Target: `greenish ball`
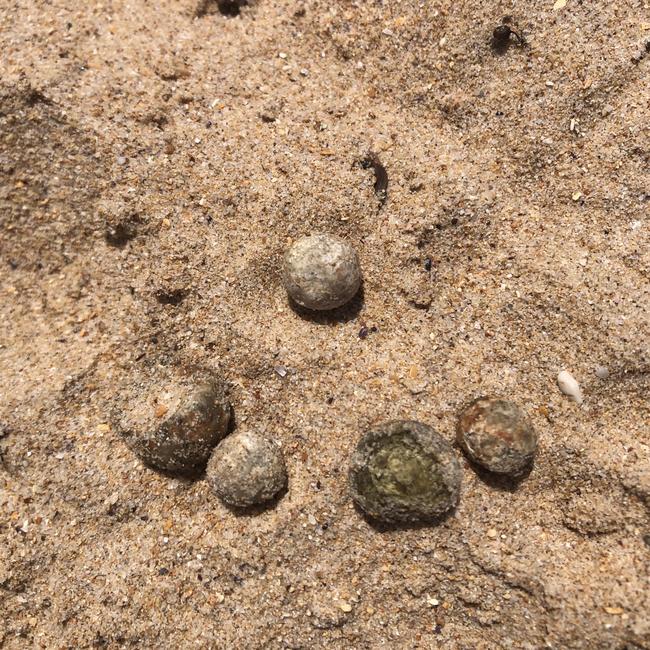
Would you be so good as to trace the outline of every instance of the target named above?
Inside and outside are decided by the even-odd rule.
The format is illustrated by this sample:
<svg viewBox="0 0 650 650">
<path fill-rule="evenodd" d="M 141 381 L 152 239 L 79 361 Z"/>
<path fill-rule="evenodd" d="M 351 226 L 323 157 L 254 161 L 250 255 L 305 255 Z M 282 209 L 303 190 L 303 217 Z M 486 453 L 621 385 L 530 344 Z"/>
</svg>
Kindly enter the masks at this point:
<svg viewBox="0 0 650 650">
<path fill-rule="evenodd" d="M 388 523 L 429 521 L 437 518 L 454 507 L 459 499 L 461 479 L 461 469 L 452 447 L 429 426 L 415 421 L 393 421 L 381 425 L 366 433 L 360 440 L 352 457 L 349 472 L 349 482 L 352 498 L 365 513 L 373 519 Z"/>
</svg>

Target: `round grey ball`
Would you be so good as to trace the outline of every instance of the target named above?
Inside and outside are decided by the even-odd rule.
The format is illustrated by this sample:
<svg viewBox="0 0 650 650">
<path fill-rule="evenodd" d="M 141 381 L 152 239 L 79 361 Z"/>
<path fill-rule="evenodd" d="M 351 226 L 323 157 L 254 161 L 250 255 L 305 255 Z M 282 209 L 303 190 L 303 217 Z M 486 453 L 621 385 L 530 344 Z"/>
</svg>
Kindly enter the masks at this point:
<svg viewBox="0 0 650 650">
<path fill-rule="evenodd" d="M 299 239 L 289 248 L 284 257 L 283 276 L 283 283 L 290 297 L 298 304 L 311 310 L 329 310 L 342 306 L 353 298 L 358 291 L 361 283 L 361 272 L 357 255 L 352 246 L 345 241 L 335 236 L 327 234 L 315 234 Z"/>
<path fill-rule="evenodd" d="M 213 452 L 207 467 L 207 478 L 212 488 L 227 505 L 243 508 L 264 503 L 272 499 L 287 485 L 287 472 L 282 452 L 278 446 L 266 438 L 253 432 L 239 432 L 224 439 Z"/>
<path fill-rule="evenodd" d="M 515 476 L 522 473 L 532 462 L 537 448 L 537 436 L 525 413 L 515 403 L 505 400 L 482 397 L 473 401 L 462 411 L 457 424 L 457 442 L 471 460 L 493 472 Z"/>
<path fill-rule="evenodd" d="M 361 438 L 351 460 L 349 482 L 352 498 L 364 512 L 372 518 L 387 523 L 428 521 L 438 517 L 455 506 L 459 498 L 461 479 L 461 469 L 451 446 L 429 426 L 415 421 L 396 421 L 383 424 L 368 432 Z"/>
</svg>

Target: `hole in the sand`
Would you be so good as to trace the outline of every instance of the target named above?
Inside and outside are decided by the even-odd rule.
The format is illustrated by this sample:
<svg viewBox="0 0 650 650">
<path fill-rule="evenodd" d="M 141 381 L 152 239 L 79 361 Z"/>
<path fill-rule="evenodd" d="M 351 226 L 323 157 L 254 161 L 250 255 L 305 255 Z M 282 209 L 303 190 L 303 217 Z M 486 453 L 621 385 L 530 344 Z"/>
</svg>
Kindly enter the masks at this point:
<svg viewBox="0 0 650 650">
<path fill-rule="evenodd" d="M 376 154 L 370 152 L 360 163 L 361 167 L 364 169 L 372 168 L 375 176 L 374 190 L 376 197 L 380 200 L 380 204 L 383 205 L 387 199 L 388 181 L 388 177 L 387 170 L 381 162 Z"/>
<path fill-rule="evenodd" d="M 248 4 L 248 0 L 201 0 L 196 10 L 196 17 L 202 17 L 214 13 L 216 13 L 214 9 L 215 5 L 217 10 L 221 15 L 228 17 L 236 17 L 240 15 L 241 8 Z"/>
<path fill-rule="evenodd" d="M 217 2 L 218 9 L 221 14 L 225 16 L 231 17 L 235 17 L 239 15 L 241 8 L 246 2 L 240 2 L 240 0 L 221 0 Z"/>
<path fill-rule="evenodd" d="M 159 304 L 176 306 L 180 304 L 186 296 L 186 291 L 183 289 L 176 289 L 172 290 L 158 290 L 155 295 L 156 299 Z"/>
<path fill-rule="evenodd" d="M 122 248 L 137 235 L 134 228 L 129 223 L 121 223 L 114 226 L 109 226 L 105 233 L 105 239 L 108 245 L 117 248 Z"/>
</svg>

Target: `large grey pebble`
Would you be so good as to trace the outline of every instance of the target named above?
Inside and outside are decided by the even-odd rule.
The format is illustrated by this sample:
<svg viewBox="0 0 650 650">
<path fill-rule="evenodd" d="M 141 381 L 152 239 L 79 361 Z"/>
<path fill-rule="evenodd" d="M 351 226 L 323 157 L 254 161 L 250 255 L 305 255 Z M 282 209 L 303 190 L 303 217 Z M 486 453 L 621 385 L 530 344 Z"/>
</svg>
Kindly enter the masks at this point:
<svg viewBox="0 0 650 650">
<path fill-rule="evenodd" d="M 361 272 L 356 252 L 350 244 L 336 236 L 325 234 L 316 234 L 299 239 L 289 248 L 284 257 L 283 274 L 283 283 L 290 297 L 298 304 L 311 310 L 329 310 L 342 306 L 351 300 L 358 291 L 361 283 Z"/>
</svg>

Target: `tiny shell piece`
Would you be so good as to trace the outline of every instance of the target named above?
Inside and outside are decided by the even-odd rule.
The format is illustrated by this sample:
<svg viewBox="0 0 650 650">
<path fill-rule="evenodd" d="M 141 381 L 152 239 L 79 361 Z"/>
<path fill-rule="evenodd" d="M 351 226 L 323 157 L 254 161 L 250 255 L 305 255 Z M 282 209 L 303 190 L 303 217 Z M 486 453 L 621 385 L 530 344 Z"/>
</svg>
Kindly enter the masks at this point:
<svg viewBox="0 0 650 650">
<path fill-rule="evenodd" d="M 582 392 L 578 383 L 571 373 L 563 369 L 557 376 L 557 383 L 562 393 L 570 397 L 578 404 L 582 404 L 583 400 Z"/>
<path fill-rule="evenodd" d="M 607 379 L 609 375 L 609 371 L 607 367 L 600 365 L 595 368 L 595 373 L 597 377 L 603 380 Z"/>
</svg>

